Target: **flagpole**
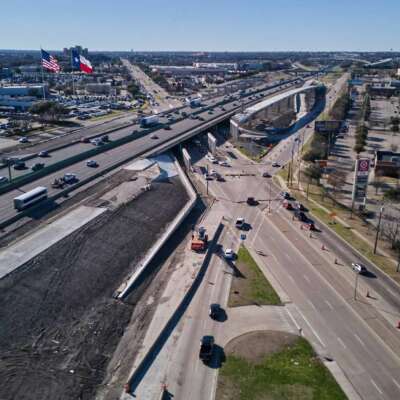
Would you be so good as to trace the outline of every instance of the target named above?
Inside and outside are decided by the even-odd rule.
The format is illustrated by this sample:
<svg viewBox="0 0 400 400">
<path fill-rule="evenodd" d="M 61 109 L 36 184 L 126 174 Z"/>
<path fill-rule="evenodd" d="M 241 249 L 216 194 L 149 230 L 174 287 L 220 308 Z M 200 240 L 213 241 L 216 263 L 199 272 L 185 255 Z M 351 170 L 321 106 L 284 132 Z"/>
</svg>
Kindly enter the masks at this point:
<svg viewBox="0 0 400 400">
<path fill-rule="evenodd" d="M 44 76 L 44 72 L 42 56 L 42 47 L 41 50 L 41 64 L 42 80 L 43 97 L 43 100 L 46 100 L 45 91 Z"/>
<path fill-rule="evenodd" d="M 72 82 L 73 96 L 76 96 L 75 90 L 74 79 L 74 73 L 73 58 L 73 54 L 72 49 L 70 49 L 70 53 L 71 69 Z"/>
</svg>

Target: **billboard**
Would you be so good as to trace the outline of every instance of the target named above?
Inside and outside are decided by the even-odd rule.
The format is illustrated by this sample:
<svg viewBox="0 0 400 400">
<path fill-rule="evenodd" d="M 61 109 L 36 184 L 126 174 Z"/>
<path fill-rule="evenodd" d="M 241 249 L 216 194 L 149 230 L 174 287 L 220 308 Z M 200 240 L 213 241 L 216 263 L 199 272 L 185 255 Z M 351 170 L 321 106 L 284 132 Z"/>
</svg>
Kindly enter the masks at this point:
<svg viewBox="0 0 400 400">
<path fill-rule="evenodd" d="M 342 123 L 342 121 L 336 120 L 327 120 L 325 121 L 315 121 L 315 131 L 319 133 L 338 133 L 340 130 Z"/>
</svg>

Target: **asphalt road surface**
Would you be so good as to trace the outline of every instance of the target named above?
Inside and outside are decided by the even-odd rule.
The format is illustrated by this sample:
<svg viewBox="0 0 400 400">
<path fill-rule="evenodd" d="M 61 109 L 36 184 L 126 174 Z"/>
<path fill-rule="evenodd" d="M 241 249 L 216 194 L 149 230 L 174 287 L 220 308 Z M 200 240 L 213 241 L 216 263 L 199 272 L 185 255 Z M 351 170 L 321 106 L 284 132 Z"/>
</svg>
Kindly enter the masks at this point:
<svg viewBox="0 0 400 400">
<path fill-rule="evenodd" d="M 152 96 L 160 105 L 153 105 L 152 108 L 155 113 L 163 112 L 178 107 L 182 106 L 181 101 L 170 97 L 168 93 L 162 87 L 157 84 L 146 74 L 137 66 L 131 63 L 126 59 L 121 59 L 122 63 L 128 70 L 132 76 L 139 84 L 142 88 L 143 92 Z"/>
<path fill-rule="evenodd" d="M 13 207 L 13 198 L 38 186 L 44 186 L 48 188 L 50 196 L 57 192 L 58 189 L 52 189 L 51 184 L 55 179 L 62 176 L 68 172 L 75 173 L 80 180 L 88 178 L 115 164 L 131 159 L 140 154 L 174 138 L 178 137 L 184 133 L 207 122 L 222 116 L 227 113 L 234 111 L 240 108 L 239 100 L 232 100 L 232 102 L 225 104 L 223 111 L 220 106 L 215 106 L 212 112 L 206 110 L 199 113 L 199 109 L 191 109 L 191 112 L 196 112 L 203 120 L 187 118 L 181 121 L 172 124 L 170 130 L 160 129 L 156 131 L 157 139 L 152 139 L 150 134 L 140 137 L 126 144 L 105 152 L 98 154 L 95 158 L 99 165 L 99 168 L 90 168 L 86 166 L 86 160 L 76 163 L 21 187 L 1 195 L 0 200 L 0 222 L 6 221 L 18 213 Z M 78 143 L 51 153 L 48 163 L 62 160 L 83 151 L 93 148 L 93 145 L 89 143 Z M 135 135 L 142 130 L 138 125 L 119 130 L 109 135 L 111 141 L 129 135 Z M 221 101 L 221 98 L 209 100 L 206 104 L 207 106 L 214 105 Z M 264 91 L 266 95 L 279 90 L 278 87 Z M 43 161 L 42 158 L 37 157 L 28 162 L 33 164 L 38 161 Z M 241 99 L 248 104 L 254 103 L 254 100 L 247 100 L 247 96 Z M 161 122 L 167 121 L 163 118 Z"/>
</svg>

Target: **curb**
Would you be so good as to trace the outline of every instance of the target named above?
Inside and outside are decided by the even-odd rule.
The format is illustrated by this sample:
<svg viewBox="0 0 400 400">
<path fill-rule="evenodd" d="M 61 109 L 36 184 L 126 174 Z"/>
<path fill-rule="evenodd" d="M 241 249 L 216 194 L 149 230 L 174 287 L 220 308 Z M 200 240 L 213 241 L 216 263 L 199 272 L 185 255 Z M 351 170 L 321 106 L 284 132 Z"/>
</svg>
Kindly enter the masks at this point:
<svg viewBox="0 0 400 400">
<path fill-rule="evenodd" d="M 132 372 L 127 381 L 127 393 L 132 395 L 143 377 L 146 373 L 148 368 L 152 363 L 172 332 L 177 322 L 181 317 L 181 315 L 189 305 L 192 298 L 195 294 L 205 274 L 215 246 L 225 226 L 220 222 L 214 234 L 200 268 L 195 278 L 183 298 L 166 323 L 161 329 L 157 337 L 144 356 L 134 371 Z"/>
</svg>

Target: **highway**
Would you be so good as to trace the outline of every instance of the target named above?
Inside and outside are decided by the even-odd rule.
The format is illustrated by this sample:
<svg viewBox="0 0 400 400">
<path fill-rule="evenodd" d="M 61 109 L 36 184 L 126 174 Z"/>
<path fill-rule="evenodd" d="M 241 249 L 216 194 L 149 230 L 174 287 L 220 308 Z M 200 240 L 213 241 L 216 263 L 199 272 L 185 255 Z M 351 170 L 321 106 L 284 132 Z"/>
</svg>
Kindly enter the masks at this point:
<svg viewBox="0 0 400 400">
<path fill-rule="evenodd" d="M 322 232 L 309 237 L 309 232 L 300 229 L 300 224 L 293 221 L 291 212 L 282 208 L 278 190 L 268 178 L 262 178 L 261 174 L 267 169 L 274 173 L 270 159 L 259 165 L 239 157 L 232 157 L 233 150 L 230 146 L 218 149 L 219 156 L 230 160 L 231 168 L 208 163 L 193 145 L 190 150 L 194 159 L 199 158 L 195 165 L 207 165 L 225 175 L 226 182 L 209 181 L 209 191 L 218 199 L 214 206 L 224 215 L 227 226 L 220 244 L 238 249 L 240 233 L 233 226 L 236 217 L 243 217 L 252 227 L 244 243 L 250 249 L 262 251 L 265 256 L 260 261 L 267 266 L 292 301 L 285 306 L 289 317 L 311 343 L 320 355 L 334 359 L 360 397 L 366 400 L 386 399 L 391 400 L 400 398 L 400 337 L 394 325 L 390 321 L 400 315 L 400 291 L 398 287 L 390 287 L 373 265 L 366 263 L 367 269 L 376 274 L 375 278 L 359 276 L 358 296 L 354 300 L 354 284 L 355 276 L 350 267 L 351 262 L 361 261 L 351 248 L 328 230 L 321 227 Z M 151 388 L 163 381 L 167 383 L 169 392 L 176 398 L 209 399 L 215 390 L 218 363 L 209 368 L 203 365 L 198 357 L 199 340 L 203 335 L 211 334 L 218 338 L 224 324 L 210 319 L 207 314 L 208 305 L 216 301 L 226 308 L 230 279 L 229 268 L 221 258 L 214 254 L 207 272 L 189 308 L 179 323 L 155 362 L 137 389 L 136 394 L 142 399 L 150 399 Z M 291 156 L 291 146 L 284 141 L 277 157 L 283 164 L 288 162 Z M 245 202 L 247 196 L 253 196 L 261 201 L 259 207 L 248 207 Z M 366 300 L 365 295 L 366 291 L 372 289 L 376 300 Z M 229 176 L 243 171 L 256 176 Z M 322 242 L 329 247 L 329 251 L 321 251 Z M 271 213 L 268 213 L 268 201 L 271 197 Z M 336 257 L 340 260 L 340 265 L 333 262 Z M 294 137 L 304 134 L 300 131 Z"/>
<path fill-rule="evenodd" d="M 122 137 L 131 136 L 135 139 L 128 143 L 92 157 L 99 163 L 99 168 L 90 168 L 86 166 L 86 159 L 52 173 L 23 186 L 3 194 L 0 198 L 0 224 L 17 215 L 13 207 L 13 198 L 38 186 L 48 187 L 50 196 L 55 195 L 59 189 L 52 189 L 51 184 L 55 178 L 62 176 L 67 172 L 75 173 L 80 180 L 87 179 L 108 169 L 114 165 L 119 165 L 126 160 L 132 159 L 170 142 L 197 128 L 201 131 L 203 126 L 207 127 L 207 123 L 212 124 L 221 120 L 235 113 L 241 107 L 240 102 L 237 98 L 223 104 L 224 109 L 216 105 L 225 100 L 218 98 L 205 102 L 206 109 L 202 111 L 197 108 L 192 109 L 187 108 L 188 113 L 196 113 L 203 120 L 186 118 L 171 125 L 171 130 L 161 128 L 156 131 L 157 139 L 152 139 L 151 135 L 137 136 L 144 130 L 137 125 L 131 127 L 120 129 L 109 135 L 111 141 Z M 91 143 L 77 143 L 70 146 L 52 152 L 50 159 L 54 162 L 62 160 L 94 147 Z M 262 91 L 266 95 L 271 95 L 277 91 L 288 89 L 287 84 L 283 83 L 277 87 Z M 254 104 L 255 100 L 248 99 L 252 94 L 250 93 L 241 99 L 245 105 Z M 38 157 L 31 160 L 32 164 L 43 159 Z M 164 123 L 166 119 L 162 117 L 159 122 Z M 213 111 L 207 110 L 209 106 L 213 106 Z"/>
<path fill-rule="evenodd" d="M 137 66 L 133 64 L 128 60 L 122 58 L 121 60 L 123 64 L 127 69 L 131 75 L 137 82 L 141 87 L 144 93 L 152 96 L 160 105 L 153 105 L 152 109 L 154 113 L 159 113 L 167 111 L 182 106 L 181 101 L 170 97 L 164 88 L 163 88 L 157 84 L 146 74 Z"/>
</svg>

